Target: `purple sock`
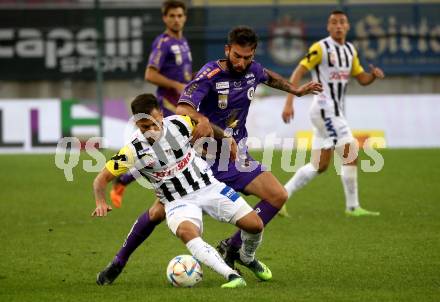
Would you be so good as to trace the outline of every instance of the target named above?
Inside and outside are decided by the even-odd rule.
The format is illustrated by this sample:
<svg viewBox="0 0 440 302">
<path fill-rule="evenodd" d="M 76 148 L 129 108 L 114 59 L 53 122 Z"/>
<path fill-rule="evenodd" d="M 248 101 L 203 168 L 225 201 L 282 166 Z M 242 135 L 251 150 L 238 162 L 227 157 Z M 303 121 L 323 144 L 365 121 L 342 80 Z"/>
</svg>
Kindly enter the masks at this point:
<svg viewBox="0 0 440 302">
<path fill-rule="evenodd" d="M 255 210 L 262 220 L 264 225 L 267 225 L 272 219 L 278 213 L 279 209 L 273 206 L 268 202 L 264 200 L 262 200 L 257 204 L 256 204 L 254 208 Z M 232 246 L 237 248 L 241 248 L 240 247 L 242 243 L 241 236 L 241 230 L 239 230 L 229 239 L 228 243 Z"/>
<path fill-rule="evenodd" d="M 141 244 L 147 239 L 154 229 L 158 222 L 154 222 L 150 220 L 149 215 L 149 210 L 139 216 L 133 226 L 124 243 L 122 247 L 117 254 L 113 261 L 113 262 L 117 262 L 124 267 L 131 254 L 135 251 L 137 247 Z"/>
<path fill-rule="evenodd" d="M 126 173 L 122 175 L 121 175 L 118 180 L 118 182 L 124 185 L 128 185 L 129 184 L 135 180 L 134 176 L 130 173 Z"/>
</svg>

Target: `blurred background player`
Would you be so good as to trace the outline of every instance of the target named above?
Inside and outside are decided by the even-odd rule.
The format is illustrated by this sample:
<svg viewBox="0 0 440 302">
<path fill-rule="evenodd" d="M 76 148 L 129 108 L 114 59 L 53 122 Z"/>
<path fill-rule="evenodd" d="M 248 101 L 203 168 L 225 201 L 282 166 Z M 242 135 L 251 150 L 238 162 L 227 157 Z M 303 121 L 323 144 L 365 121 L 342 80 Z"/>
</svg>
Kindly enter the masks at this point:
<svg viewBox="0 0 440 302">
<path fill-rule="evenodd" d="M 310 71 L 314 80 L 322 83 L 324 89 L 322 93 L 314 96 L 314 100 L 310 112 L 310 116 L 313 127 L 312 157 L 311 162 L 300 168 L 285 186 L 289 196 L 304 186 L 319 174 L 327 170 L 334 150 L 342 157 L 343 161 L 341 172 L 341 178 L 344 190 L 346 202 L 346 214 L 350 216 L 379 216 L 378 212 L 368 211 L 360 207 L 358 195 L 357 173 L 357 146 L 344 114 L 344 104 L 347 85 L 350 77 L 355 77 L 361 85 L 369 85 L 376 79 L 384 79 L 384 74 L 381 69 L 370 65 L 370 72 L 365 72 L 360 63 L 357 52 L 352 43 L 346 41 L 346 37 L 350 27 L 347 15 L 342 11 L 333 11 L 328 18 L 327 29 L 331 36 L 313 44 L 305 58 L 301 61 L 292 74 L 291 81 L 294 86 L 298 85 L 305 74 Z M 289 123 L 294 118 L 293 95 L 288 94 L 282 116 L 285 123 Z"/>
<path fill-rule="evenodd" d="M 237 225 L 240 229 L 244 244 L 240 251 L 240 262 L 247 267 L 262 281 L 270 280 L 272 275 L 268 267 L 255 258 L 255 253 L 262 240 L 263 224 L 260 218 L 239 194 L 223 183 L 216 180 L 206 162 L 197 155 L 190 140 L 191 134 L 197 125 L 187 116 L 172 115 L 164 119 L 158 102 L 152 94 L 141 94 L 134 99 L 131 106 L 138 130 L 135 135 L 135 139 L 122 148 L 106 165 L 94 180 L 94 188 L 96 207 L 91 216 L 104 217 L 111 208 L 105 201 L 105 188 L 115 177 L 133 168 L 137 169 L 152 185 L 165 211 L 168 227 L 184 243 L 195 258 L 223 276 L 229 281 L 221 286 L 225 288 L 234 288 L 247 286 L 245 280 L 234 270 L 225 263 L 216 250 L 201 238 L 203 227 L 202 213 L 206 213 L 217 220 Z M 99 285 L 111 284 L 114 280 L 104 273 L 99 273 L 97 279 Z M 224 131 L 218 127 L 213 127 L 215 139 L 225 139 Z M 235 157 L 236 148 L 231 148 L 231 158 Z M 165 152 L 171 148 L 173 152 Z"/>
<path fill-rule="evenodd" d="M 190 48 L 186 39 L 183 35 L 184 26 L 187 19 L 187 9 L 184 2 L 172 0 L 170 1 L 165 1 L 162 6 L 162 19 L 166 27 L 165 32 L 156 37 L 152 45 L 152 50 L 150 54 L 147 67 L 145 71 L 145 79 L 150 82 L 158 86 L 157 88 L 156 95 L 165 117 L 174 114 L 179 97 L 185 86 L 192 78 L 192 58 Z M 110 197 L 115 207 L 120 207 L 126 186 L 136 179 L 131 173 L 127 173 L 117 178 L 110 193 Z"/>
</svg>

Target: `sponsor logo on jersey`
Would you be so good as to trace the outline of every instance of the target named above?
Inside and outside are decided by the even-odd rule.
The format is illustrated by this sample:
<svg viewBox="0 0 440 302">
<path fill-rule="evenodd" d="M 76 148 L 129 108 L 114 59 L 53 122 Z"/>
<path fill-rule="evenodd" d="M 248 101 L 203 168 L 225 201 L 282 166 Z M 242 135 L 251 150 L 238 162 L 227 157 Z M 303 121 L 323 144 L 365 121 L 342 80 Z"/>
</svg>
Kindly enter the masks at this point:
<svg viewBox="0 0 440 302">
<path fill-rule="evenodd" d="M 225 82 L 216 82 L 216 88 L 217 90 L 224 89 L 228 89 L 229 87 L 229 82 L 227 81 L 223 81 Z"/>
<path fill-rule="evenodd" d="M 348 80 L 350 76 L 350 72 L 348 71 L 334 71 L 330 73 L 329 79 L 332 80 Z"/>
<path fill-rule="evenodd" d="M 180 171 L 186 168 L 188 164 L 191 160 L 192 154 L 191 152 L 187 152 L 189 153 L 181 160 L 176 162 L 176 163 L 172 168 L 161 171 L 158 171 L 153 173 L 156 178 L 161 178 L 169 176 L 174 175 Z"/>
<path fill-rule="evenodd" d="M 219 68 L 217 68 L 213 70 L 207 74 L 207 78 L 209 79 L 213 77 L 215 75 L 221 71 L 221 69 Z"/>
</svg>

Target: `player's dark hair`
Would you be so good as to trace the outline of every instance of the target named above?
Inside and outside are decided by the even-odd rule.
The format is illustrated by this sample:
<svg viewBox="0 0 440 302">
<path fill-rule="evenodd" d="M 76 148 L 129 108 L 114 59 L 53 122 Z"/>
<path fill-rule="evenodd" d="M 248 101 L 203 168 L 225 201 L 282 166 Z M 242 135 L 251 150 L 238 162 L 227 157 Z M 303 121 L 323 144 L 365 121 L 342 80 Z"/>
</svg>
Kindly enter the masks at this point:
<svg viewBox="0 0 440 302">
<path fill-rule="evenodd" d="M 258 38 L 255 32 L 252 28 L 245 26 L 239 26 L 234 28 L 229 32 L 228 37 L 228 43 L 229 45 L 236 44 L 242 47 L 246 47 L 251 46 L 254 50 L 257 46 L 258 42 Z"/>
<path fill-rule="evenodd" d="M 162 5 L 162 15 L 165 16 L 169 13 L 168 12 L 170 9 L 181 8 L 183 9 L 185 16 L 187 13 L 187 9 L 185 3 L 181 1 L 175 0 L 167 0 L 169 1 L 165 1 Z"/>
<path fill-rule="evenodd" d="M 337 15 L 342 14 L 340 15 L 345 15 L 347 18 L 348 20 L 348 16 L 347 13 L 341 10 L 334 10 L 329 14 L 329 18 L 331 15 Z"/>
<path fill-rule="evenodd" d="M 136 96 L 134 100 L 131 103 L 131 108 L 133 115 L 140 114 L 138 113 L 150 114 L 155 109 L 159 110 L 160 112 L 160 107 L 155 96 L 152 94 L 142 94 L 137 96 Z"/>
</svg>

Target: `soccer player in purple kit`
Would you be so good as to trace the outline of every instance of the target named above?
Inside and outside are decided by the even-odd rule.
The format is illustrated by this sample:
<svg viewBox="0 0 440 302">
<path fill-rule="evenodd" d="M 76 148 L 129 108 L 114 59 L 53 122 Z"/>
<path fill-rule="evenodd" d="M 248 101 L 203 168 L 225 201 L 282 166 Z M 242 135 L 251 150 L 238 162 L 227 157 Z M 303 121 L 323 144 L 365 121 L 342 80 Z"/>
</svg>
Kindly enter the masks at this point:
<svg viewBox="0 0 440 302">
<path fill-rule="evenodd" d="M 192 58 L 190 49 L 187 41 L 183 34 L 183 30 L 187 17 L 187 10 L 185 4 L 181 1 L 165 1 L 162 6 L 162 18 L 166 28 L 165 32 L 156 37 L 152 45 L 152 50 L 150 54 L 147 67 L 145 71 L 145 79 L 157 86 L 156 96 L 161 107 L 165 117 L 175 114 L 177 103 L 181 93 L 186 85 L 192 78 Z M 117 178 L 110 193 L 110 198 L 114 206 L 120 208 L 123 196 L 126 186 L 135 180 L 131 173 L 126 173 Z"/>
<path fill-rule="evenodd" d="M 210 121 L 224 129 L 237 141 L 241 151 L 241 161 L 235 162 L 221 162 L 217 159 L 211 167 L 216 178 L 234 189 L 247 195 L 255 195 L 262 200 L 255 206 L 255 210 L 265 225 L 276 215 L 287 199 L 287 193 L 282 184 L 268 171 L 264 171 L 259 163 L 253 160 L 247 152 L 246 145 L 247 131 L 245 125 L 250 105 L 255 93 L 255 89 L 259 83 L 264 83 L 269 86 L 299 96 L 322 91 L 322 85 L 316 82 L 309 82 L 297 88 L 276 73 L 264 68 L 258 63 L 253 60 L 258 41 L 256 34 L 251 28 L 242 26 L 231 30 L 225 50 L 226 59 L 209 62 L 198 72 L 195 79 L 187 85 L 179 101 L 176 113 L 189 116 L 199 124 L 193 133 L 194 140 L 203 137 L 212 136 L 213 132 Z M 164 211 L 157 202 L 147 211 L 148 215 L 142 215 L 135 223 L 123 247 L 112 261 L 98 276 L 97 283 L 101 285 L 112 283 L 120 273 L 127 262 L 130 255 L 149 235 L 153 230 L 164 218 Z M 239 259 L 238 251 L 242 243 L 240 233 L 236 232 L 230 239 L 222 241 L 219 247 L 227 264 L 233 267 L 235 260 Z"/>
<path fill-rule="evenodd" d="M 271 172 L 267 171 L 247 153 L 246 143 L 247 135 L 246 123 L 249 107 L 254 97 L 255 90 L 258 84 L 263 83 L 271 87 L 291 93 L 297 96 L 322 91 L 321 83 L 310 82 L 298 88 L 295 87 L 275 72 L 266 69 L 257 62 L 253 60 L 258 40 L 256 34 L 251 28 L 243 26 L 234 28 L 229 34 L 228 43 L 225 47 L 226 59 L 209 62 L 199 72 L 196 78 L 188 84 L 179 101 L 177 113 L 188 115 L 200 123 L 194 134 L 195 138 L 206 136 L 212 132 L 210 122 L 217 125 L 231 133 L 232 137 L 236 140 L 241 151 L 241 161 L 229 162 L 226 169 L 216 160 L 212 167 L 215 177 L 224 182 L 236 190 L 247 195 L 255 195 L 261 199 L 254 208 L 265 225 L 276 215 L 287 199 L 287 193 L 283 186 Z M 219 248 L 226 262 L 232 267 L 238 256 L 238 251 L 241 245 L 240 233 L 236 232 L 231 238 L 221 241 Z"/>
</svg>

